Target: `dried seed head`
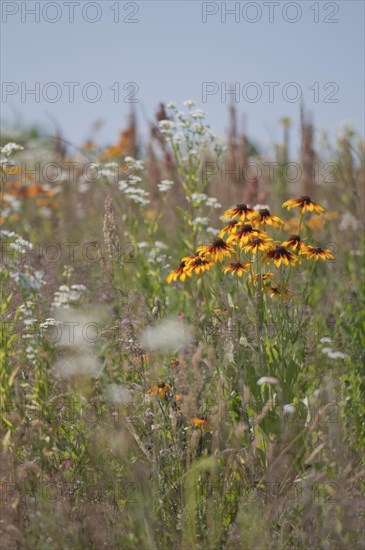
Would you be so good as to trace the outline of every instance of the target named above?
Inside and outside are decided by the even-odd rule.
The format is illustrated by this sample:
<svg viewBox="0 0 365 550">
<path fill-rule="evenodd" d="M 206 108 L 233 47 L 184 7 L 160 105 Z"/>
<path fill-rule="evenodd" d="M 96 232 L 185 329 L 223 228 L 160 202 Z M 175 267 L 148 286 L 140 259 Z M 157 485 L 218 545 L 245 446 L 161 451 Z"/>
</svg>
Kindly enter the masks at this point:
<svg viewBox="0 0 365 550">
<path fill-rule="evenodd" d="M 103 228 L 104 239 L 107 253 L 109 258 L 112 262 L 116 260 L 118 256 L 120 243 L 119 241 L 118 230 L 115 212 L 112 199 L 110 195 L 108 195 L 105 201 L 105 210 Z"/>
</svg>

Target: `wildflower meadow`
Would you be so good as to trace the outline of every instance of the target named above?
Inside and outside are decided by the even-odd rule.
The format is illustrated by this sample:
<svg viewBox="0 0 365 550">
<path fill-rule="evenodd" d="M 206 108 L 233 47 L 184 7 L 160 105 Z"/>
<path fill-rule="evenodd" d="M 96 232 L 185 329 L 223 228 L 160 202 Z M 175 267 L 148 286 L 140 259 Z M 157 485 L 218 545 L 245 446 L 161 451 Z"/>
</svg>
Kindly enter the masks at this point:
<svg viewBox="0 0 365 550">
<path fill-rule="evenodd" d="M 364 473 L 363 465 L 364 421 L 364 143 L 357 133 L 345 126 L 333 145 L 325 141 L 315 151 L 311 123 L 303 116 L 300 157 L 289 161 L 284 120 L 282 141 L 269 158 L 236 130 L 234 105 L 230 109 L 228 136 L 216 136 L 203 109 L 190 100 L 181 105 L 161 104 L 150 125 L 150 136 L 142 143 L 134 109 L 115 143 L 105 148 L 91 139 L 77 147 L 35 129 L 3 130 L 1 146 L 1 255 L 1 505 L 2 549 L 54 550 L 99 549 L 291 549 L 363 549 Z M 291 169 L 301 172 L 294 182 Z"/>
</svg>

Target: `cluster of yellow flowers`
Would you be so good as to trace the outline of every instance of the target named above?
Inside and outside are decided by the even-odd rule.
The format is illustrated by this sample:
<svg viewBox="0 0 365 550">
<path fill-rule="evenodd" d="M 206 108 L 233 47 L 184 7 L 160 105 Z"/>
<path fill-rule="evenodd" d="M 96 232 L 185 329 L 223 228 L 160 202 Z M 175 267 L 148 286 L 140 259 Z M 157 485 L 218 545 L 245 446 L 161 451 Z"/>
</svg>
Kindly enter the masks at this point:
<svg viewBox="0 0 365 550">
<path fill-rule="evenodd" d="M 229 223 L 222 229 L 211 244 L 199 246 L 195 254 L 181 259 L 179 266 L 170 273 L 167 278 L 167 283 L 176 282 L 179 278 L 183 283 L 187 277 L 191 278 L 193 274 L 198 276 L 210 270 L 212 266 L 229 258 L 236 260 L 222 267 L 223 273 L 242 277 L 244 273 L 249 273 L 249 282 L 253 284 L 264 284 L 266 290 L 270 292 L 270 296 L 287 295 L 286 289 L 281 289 L 279 285 L 271 286 L 271 280 L 276 276 L 270 272 L 261 272 L 261 268 L 254 273 L 255 265 L 269 265 L 273 263 L 277 269 L 282 265 L 294 267 L 300 263 L 302 256 L 316 261 L 320 259 L 324 261 L 334 259 L 330 250 L 320 247 L 306 245 L 299 234 L 301 228 L 303 216 L 305 212 L 320 214 L 325 212 L 324 208 L 314 202 L 306 195 L 299 198 L 286 201 L 281 205 L 289 210 L 296 207 L 300 209 L 301 215 L 297 234 L 291 234 L 284 242 L 276 241 L 264 230 L 268 225 L 280 231 L 286 223 L 280 218 L 271 214 L 267 208 L 255 210 L 242 203 L 226 211 L 222 216 L 222 220 L 229 219 Z M 245 261 L 241 260 L 242 250 L 245 255 Z"/>
</svg>

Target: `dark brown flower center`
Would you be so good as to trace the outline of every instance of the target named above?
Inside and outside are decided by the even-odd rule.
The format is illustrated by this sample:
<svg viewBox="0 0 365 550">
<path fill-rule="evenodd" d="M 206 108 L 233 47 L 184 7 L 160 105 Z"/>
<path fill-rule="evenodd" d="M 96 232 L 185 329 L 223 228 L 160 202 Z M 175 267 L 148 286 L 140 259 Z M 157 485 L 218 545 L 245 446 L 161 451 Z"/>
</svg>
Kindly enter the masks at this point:
<svg viewBox="0 0 365 550">
<path fill-rule="evenodd" d="M 251 224 L 245 224 L 241 227 L 240 232 L 241 234 L 248 233 L 252 231 L 253 229 Z"/>
<path fill-rule="evenodd" d="M 309 196 L 307 195 L 303 195 L 299 198 L 301 198 L 301 200 L 307 204 L 310 204 L 312 202 Z"/>
<path fill-rule="evenodd" d="M 241 210 L 239 211 L 247 212 L 248 208 L 247 204 L 243 203 L 241 203 L 236 205 L 237 209 Z"/>
<path fill-rule="evenodd" d="M 266 217 L 270 216 L 270 212 L 269 210 L 265 208 L 266 209 L 259 209 L 259 212 L 262 217 Z"/>
<path fill-rule="evenodd" d="M 275 250 L 275 252 L 281 255 L 286 255 L 290 254 L 287 249 L 283 246 L 277 246 Z"/>
<path fill-rule="evenodd" d="M 288 241 L 293 242 L 300 242 L 301 240 L 300 236 L 298 235 L 290 235 Z"/>
<path fill-rule="evenodd" d="M 220 238 L 217 238 L 213 241 L 212 246 L 215 248 L 225 248 L 226 246 L 226 244 L 224 240 Z"/>
</svg>

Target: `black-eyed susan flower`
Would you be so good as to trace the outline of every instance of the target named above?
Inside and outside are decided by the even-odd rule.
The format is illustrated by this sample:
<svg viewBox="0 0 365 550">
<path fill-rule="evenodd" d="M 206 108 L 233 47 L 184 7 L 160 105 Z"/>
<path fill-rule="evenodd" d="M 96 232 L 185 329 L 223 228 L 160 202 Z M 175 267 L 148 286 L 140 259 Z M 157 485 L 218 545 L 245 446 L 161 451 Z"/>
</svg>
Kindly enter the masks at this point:
<svg viewBox="0 0 365 550">
<path fill-rule="evenodd" d="M 321 214 L 325 212 L 325 209 L 316 203 L 312 201 L 310 197 L 306 195 L 303 195 L 296 199 L 292 199 L 288 200 L 281 205 L 289 210 L 296 207 L 300 207 L 302 215 L 305 211 L 312 212 L 317 214 Z"/>
<path fill-rule="evenodd" d="M 222 238 L 227 234 L 229 235 L 233 232 L 234 232 L 238 225 L 239 227 L 240 223 L 238 220 L 232 220 L 224 227 L 223 227 L 218 236 Z"/>
<path fill-rule="evenodd" d="M 242 224 L 235 229 L 227 239 L 227 243 L 237 244 L 241 249 L 249 241 L 251 237 L 256 236 L 263 234 L 260 230 L 253 228 L 251 224 Z"/>
<path fill-rule="evenodd" d="M 213 266 L 215 262 L 202 257 L 198 253 L 194 256 L 190 256 L 187 262 L 186 273 L 193 273 L 199 276 L 203 273 L 210 270 L 211 266 Z"/>
<path fill-rule="evenodd" d="M 263 260 L 267 263 L 274 262 L 276 268 L 280 267 L 282 263 L 287 266 L 290 265 L 294 266 L 298 261 L 298 257 L 288 250 L 285 246 L 281 245 L 277 245 L 270 250 L 266 251 Z"/>
<path fill-rule="evenodd" d="M 325 249 L 321 247 L 305 246 L 303 246 L 302 251 L 301 249 L 300 254 L 304 256 L 308 259 L 313 259 L 317 262 L 319 258 L 323 261 L 331 260 L 335 260 L 333 255 L 329 249 Z"/>
<path fill-rule="evenodd" d="M 148 394 L 152 394 L 156 395 L 159 399 L 168 399 L 171 395 L 171 390 L 169 385 L 165 383 L 160 383 L 150 388 L 148 388 L 147 391 Z"/>
<path fill-rule="evenodd" d="M 186 276 L 191 277 L 191 273 L 187 271 L 187 263 L 183 258 L 180 262 L 179 266 L 168 275 L 166 280 L 169 285 L 172 281 L 176 282 L 178 277 L 180 278 L 181 282 L 185 282 Z"/>
<path fill-rule="evenodd" d="M 209 245 L 203 245 L 198 248 L 198 254 L 202 257 L 213 262 L 220 261 L 234 253 L 234 250 L 230 244 L 225 242 L 222 238 L 218 237 Z"/>
<path fill-rule="evenodd" d="M 288 238 L 288 240 L 284 241 L 282 244 L 282 246 L 293 249 L 293 250 L 298 252 L 304 246 L 304 242 L 301 240 L 300 236 L 295 234 L 291 234 Z"/>
<path fill-rule="evenodd" d="M 194 427 L 194 428 L 203 430 L 208 431 L 209 431 L 210 427 L 210 423 L 206 415 L 203 416 L 195 417 L 188 420 L 188 423 Z"/>
<path fill-rule="evenodd" d="M 222 270 L 224 274 L 231 273 L 232 276 L 236 274 L 238 277 L 242 277 L 243 273 L 245 272 L 249 272 L 249 266 L 251 265 L 250 262 L 243 263 L 239 262 L 234 262 L 236 263 L 231 263 L 227 266 L 223 266 Z"/>
<path fill-rule="evenodd" d="M 271 215 L 269 209 L 265 208 L 254 211 L 248 215 L 249 222 L 260 224 L 264 224 L 280 229 L 286 224 L 282 219 L 275 215 Z"/>
<path fill-rule="evenodd" d="M 275 298 L 273 297 L 279 298 L 283 297 L 286 301 L 290 298 L 291 292 L 287 286 L 284 286 L 276 285 L 274 286 L 270 286 L 265 288 L 265 291 L 269 292 L 271 298 Z"/>
<path fill-rule="evenodd" d="M 254 236 L 250 238 L 247 244 L 243 248 L 246 253 L 250 253 L 257 254 L 258 251 L 264 252 L 270 249 L 273 245 L 271 238 L 264 235 L 257 235 L 259 236 Z"/>
<path fill-rule="evenodd" d="M 253 209 L 249 208 L 247 204 L 243 203 L 241 203 L 236 205 L 236 207 L 230 209 L 224 212 L 224 213 L 222 217 L 223 220 L 227 218 L 234 219 L 236 218 L 241 221 L 247 219 L 248 214 L 252 213 Z"/>
</svg>

